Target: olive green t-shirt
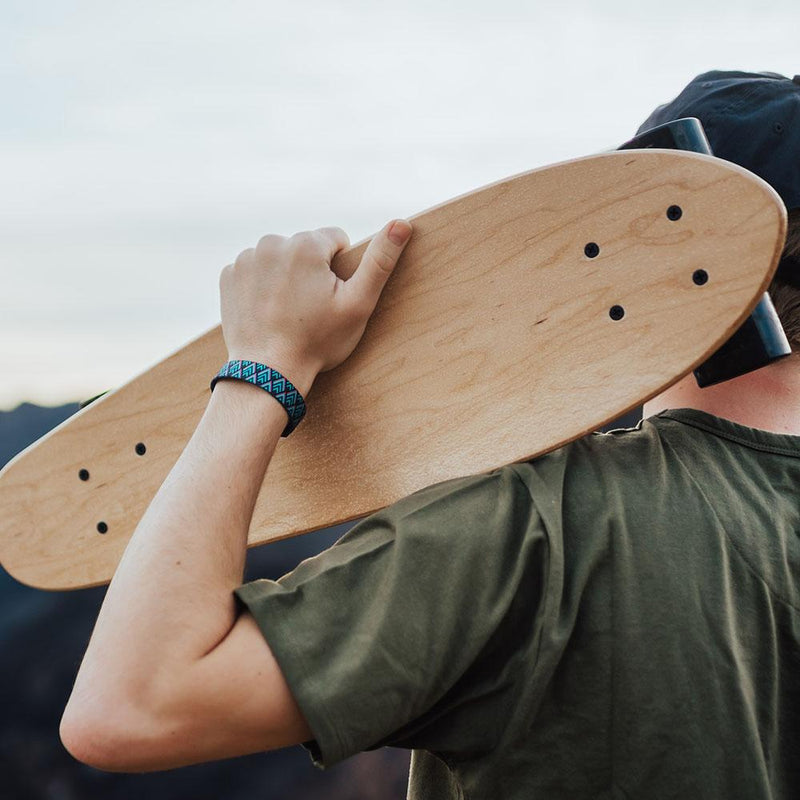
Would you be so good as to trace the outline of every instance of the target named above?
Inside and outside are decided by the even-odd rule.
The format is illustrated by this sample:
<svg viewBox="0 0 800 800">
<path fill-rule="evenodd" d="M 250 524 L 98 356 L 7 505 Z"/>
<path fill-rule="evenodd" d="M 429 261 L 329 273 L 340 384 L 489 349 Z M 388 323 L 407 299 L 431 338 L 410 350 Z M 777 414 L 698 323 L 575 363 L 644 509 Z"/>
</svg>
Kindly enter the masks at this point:
<svg viewBox="0 0 800 800">
<path fill-rule="evenodd" d="M 590 435 L 534 461 L 424 489 L 362 522 L 327 552 L 305 562 L 279 581 L 255 581 L 236 590 L 265 635 L 316 738 L 309 746 L 316 761 L 328 766 L 364 749 L 385 745 L 413 748 L 409 797 L 519 799 L 800 798 L 800 438 L 754 430 L 692 410 L 667 411 L 632 430 Z"/>
</svg>

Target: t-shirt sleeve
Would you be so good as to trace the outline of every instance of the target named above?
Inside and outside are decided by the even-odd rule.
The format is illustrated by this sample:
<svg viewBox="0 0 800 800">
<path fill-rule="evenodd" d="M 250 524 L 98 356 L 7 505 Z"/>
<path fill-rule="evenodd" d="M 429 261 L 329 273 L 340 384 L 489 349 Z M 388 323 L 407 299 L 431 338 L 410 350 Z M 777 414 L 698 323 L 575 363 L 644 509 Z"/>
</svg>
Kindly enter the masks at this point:
<svg viewBox="0 0 800 800">
<path fill-rule="evenodd" d="M 303 563 L 278 581 L 260 580 L 239 587 L 235 594 L 252 614 L 268 642 L 315 737 L 308 745 L 316 762 L 326 767 L 365 749 L 389 744 L 463 756 L 490 749 L 503 725 L 503 714 L 514 704 L 514 653 L 521 647 L 536 648 L 541 629 L 550 548 L 547 533 L 526 486 L 511 466 L 489 474 L 454 480 L 425 489 L 364 520 L 327 551 Z"/>
</svg>

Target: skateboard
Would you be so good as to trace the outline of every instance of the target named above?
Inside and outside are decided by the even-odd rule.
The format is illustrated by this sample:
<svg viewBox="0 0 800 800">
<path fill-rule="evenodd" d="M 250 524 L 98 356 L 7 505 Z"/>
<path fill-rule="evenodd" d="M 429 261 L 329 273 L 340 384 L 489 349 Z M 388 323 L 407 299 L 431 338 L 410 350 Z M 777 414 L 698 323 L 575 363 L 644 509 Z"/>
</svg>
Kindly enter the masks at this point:
<svg viewBox="0 0 800 800">
<path fill-rule="evenodd" d="M 414 235 L 387 285 L 359 346 L 345 363 L 318 378 L 307 399 L 309 412 L 297 431 L 279 443 L 261 490 L 251 525 L 249 545 L 256 545 L 362 517 L 432 483 L 529 459 L 596 429 L 648 399 L 696 367 L 743 322 L 766 288 L 778 262 L 785 235 L 785 210 L 774 190 L 751 173 L 713 157 L 678 151 L 650 149 L 612 152 L 542 168 L 489 185 L 412 217 Z M 95 401 L 12 460 L 0 473 L 0 562 L 20 582 L 47 589 L 80 588 L 108 582 L 137 523 L 188 441 L 209 399 L 209 381 L 228 356 L 218 326 L 118 389 Z M 366 246 L 366 240 L 339 254 L 331 266 L 343 279 L 352 274 Z"/>
</svg>

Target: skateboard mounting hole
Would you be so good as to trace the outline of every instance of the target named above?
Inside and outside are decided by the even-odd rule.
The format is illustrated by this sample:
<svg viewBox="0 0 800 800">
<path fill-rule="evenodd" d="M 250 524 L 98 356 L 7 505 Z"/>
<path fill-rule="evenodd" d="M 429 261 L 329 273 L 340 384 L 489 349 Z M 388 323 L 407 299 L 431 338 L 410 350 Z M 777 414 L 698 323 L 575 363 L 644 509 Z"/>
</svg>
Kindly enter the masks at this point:
<svg viewBox="0 0 800 800">
<path fill-rule="evenodd" d="M 610 308 L 609 313 L 610 318 L 615 321 L 621 320 L 625 316 L 625 311 L 623 307 L 619 305 L 615 305 Z"/>
<path fill-rule="evenodd" d="M 584 250 L 585 255 L 589 258 L 595 258 L 599 254 L 600 250 L 599 245 L 594 242 L 590 242 L 585 245 Z"/>
<path fill-rule="evenodd" d="M 679 220 L 682 216 L 682 210 L 680 206 L 676 205 L 671 205 L 666 212 L 667 216 L 671 221 L 675 221 Z"/>
<path fill-rule="evenodd" d="M 137 443 L 135 447 L 135 451 L 139 456 L 143 456 L 146 452 L 146 448 L 145 444 L 140 442 L 141 443 Z"/>
<path fill-rule="evenodd" d="M 104 534 L 108 532 L 108 528 L 107 524 L 103 521 L 102 521 L 97 524 L 97 530 L 100 534 Z"/>
<path fill-rule="evenodd" d="M 709 278 L 708 273 L 703 269 L 698 269 L 693 272 L 692 279 L 696 285 L 701 286 L 707 283 Z"/>
<path fill-rule="evenodd" d="M 78 474 L 80 480 L 83 481 L 88 481 L 90 476 L 89 470 L 85 469 L 80 469 L 79 473 Z"/>
</svg>

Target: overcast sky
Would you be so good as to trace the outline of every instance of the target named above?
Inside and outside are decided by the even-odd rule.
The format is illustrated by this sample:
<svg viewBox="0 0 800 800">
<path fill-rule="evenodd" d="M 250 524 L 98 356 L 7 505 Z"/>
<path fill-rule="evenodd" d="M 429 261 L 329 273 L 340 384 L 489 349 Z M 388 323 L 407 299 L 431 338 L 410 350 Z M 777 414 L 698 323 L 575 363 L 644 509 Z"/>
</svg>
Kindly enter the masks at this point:
<svg viewBox="0 0 800 800">
<path fill-rule="evenodd" d="M 800 2 L 776 0 L 756 12 L 754 3 L 674 0 L 669 3 L 587 2 L 563 3 L 408 0 L 402 3 L 152 0 L 87 2 L 2 0 L 0 4 L 0 272 L 0 410 L 25 400 L 51 404 L 86 398 L 127 380 L 218 321 L 217 278 L 222 267 L 261 236 L 338 223 L 356 242 L 394 216 L 406 216 L 507 175 L 609 148 L 629 138 L 654 106 L 671 98 L 697 73 L 714 68 L 800 72 Z"/>
</svg>

